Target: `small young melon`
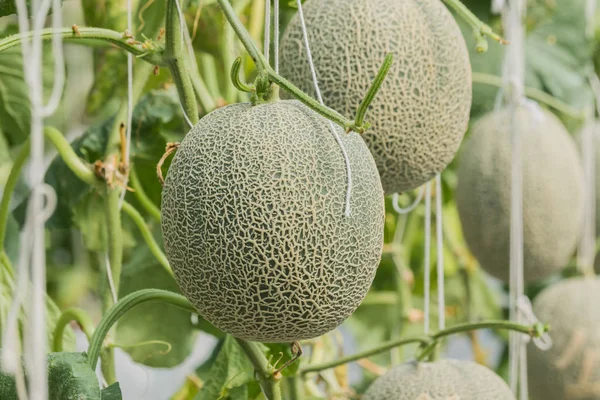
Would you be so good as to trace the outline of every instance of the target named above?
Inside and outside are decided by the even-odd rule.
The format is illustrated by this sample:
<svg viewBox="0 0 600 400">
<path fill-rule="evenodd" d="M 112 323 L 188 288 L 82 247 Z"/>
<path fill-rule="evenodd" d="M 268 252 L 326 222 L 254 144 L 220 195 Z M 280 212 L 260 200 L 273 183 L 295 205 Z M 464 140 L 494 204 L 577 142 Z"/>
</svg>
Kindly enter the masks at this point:
<svg viewBox="0 0 600 400">
<path fill-rule="evenodd" d="M 563 126 L 554 115 L 532 105 L 520 107 L 517 111 L 517 123 L 521 137 L 523 184 L 524 276 L 527 282 L 545 278 L 564 267 L 575 250 L 580 230 L 583 202 L 583 172 L 575 144 Z M 485 115 L 472 126 L 472 135 L 461 152 L 458 173 L 457 204 L 466 242 L 484 270 L 505 282 L 509 280 L 511 186 L 511 117 L 508 108 Z"/>
<path fill-rule="evenodd" d="M 219 109 L 204 117 L 183 140 L 169 170 L 162 196 L 162 228 L 166 251 L 181 291 L 195 306 L 202 316 L 217 327 L 239 338 L 262 342 L 289 342 L 319 336 L 335 328 L 355 311 L 370 287 L 382 252 L 383 241 L 384 203 L 383 192 L 375 164 L 365 144 L 359 135 L 336 129 L 348 154 L 352 171 L 351 216 L 344 216 L 348 179 L 343 155 L 325 119 L 297 101 L 279 101 L 262 105 L 236 104 Z"/>
<path fill-rule="evenodd" d="M 381 89 L 367 113 L 367 120 L 374 125 L 363 136 L 373 155 L 380 173 L 384 190 L 388 194 L 413 189 L 428 181 L 447 166 L 454 157 L 467 128 L 471 103 L 471 71 L 468 52 L 461 32 L 452 15 L 439 0 L 308 0 L 303 9 L 318 80 L 325 103 L 348 117 L 353 116 L 388 52 L 394 52 L 394 62 Z M 315 94 L 302 34 L 300 19 L 296 15 L 288 26 L 281 42 L 281 74 L 308 93 Z"/>
<path fill-rule="evenodd" d="M 443 360 L 430 363 L 418 363 L 414 362 L 398 365 L 379 378 L 370 386 L 362 400 L 515 400 L 512 392 L 503 380 L 489 369 L 473 362 L 467 361 Z"/>
<path fill-rule="evenodd" d="M 600 308 L 600 278 L 571 278 L 552 285 L 537 296 L 534 302 L 534 312 L 539 320 L 550 325 L 550 336 L 554 345 L 550 350 L 542 351 L 532 344 L 528 345 L 528 359 L 529 391 L 532 400 L 600 400 Z"/>
</svg>

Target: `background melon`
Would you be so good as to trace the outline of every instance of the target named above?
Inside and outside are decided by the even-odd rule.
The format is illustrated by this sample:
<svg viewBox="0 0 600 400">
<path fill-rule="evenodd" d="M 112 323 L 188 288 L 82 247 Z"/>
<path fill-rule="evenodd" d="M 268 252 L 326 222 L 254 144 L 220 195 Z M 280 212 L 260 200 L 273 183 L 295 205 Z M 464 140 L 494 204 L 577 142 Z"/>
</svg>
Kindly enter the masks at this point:
<svg viewBox="0 0 600 400">
<path fill-rule="evenodd" d="M 492 400 L 514 400 L 514 396 L 504 381 L 489 369 L 473 362 L 466 361 L 443 360 L 431 363 L 409 363 L 398 365 L 376 380 L 367 391 L 363 400 Z"/>
<path fill-rule="evenodd" d="M 304 10 L 309 39 L 319 82 L 325 103 L 348 117 L 352 117 L 381 65 L 387 52 L 394 52 L 394 62 L 384 83 L 367 114 L 367 119 L 374 126 L 363 135 L 376 161 L 386 193 L 402 192 L 415 188 L 428 181 L 447 166 L 454 156 L 467 128 L 471 103 L 471 73 L 468 53 L 463 36 L 452 15 L 439 0 L 311 0 L 306 2 Z M 281 42 L 281 74 L 308 93 L 315 94 L 305 50 L 303 45 L 300 21 L 297 15 L 289 24 Z"/>
<path fill-rule="evenodd" d="M 375 164 L 360 135 L 338 131 L 349 156 L 353 175 L 350 218 L 344 215 L 347 181 L 347 174 L 341 150 L 331 132 L 327 121 L 297 101 L 280 101 L 264 105 L 235 104 L 217 110 L 203 118 L 184 139 L 168 172 L 162 199 L 162 228 L 166 251 L 181 290 L 197 308 L 200 314 L 223 331 L 247 340 L 266 342 L 287 342 L 319 336 L 335 328 L 357 309 L 371 285 L 382 252 L 384 213 L 383 192 Z"/>
<path fill-rule="evenodd" d="M 600 278 L 572 278 L 556 283 L 545 290 L 534 300 L 534 311 L 539 320 L 549 324 L 551 328 L 550 335 L 554 345 L 549 351 L 541 351 L 532 344 L 528 346 L 529 363 L 528 367 L 530 396 L 532 400 L 600 400 L 600 308 Z"/>
<path fill-rule="evenodd" d="M 522 140 L 523 178 L 524 271 L 526 281 L 542 279 L 565 266 L 574 252 L 580 231 L 583 202 L 583 172 L 575 144 L 557 118 L 548 112 L 530 106 L 518 108 L 518 122 Z M 465 239 L 484 270 L 507 283 L 509 275 L 511 169 L 510 116 L 508 109 L 488 114 L 475 123 L 472 129 L 472 135 L 461 152 L 458 172 L 457 203 Z"/>
</svg>

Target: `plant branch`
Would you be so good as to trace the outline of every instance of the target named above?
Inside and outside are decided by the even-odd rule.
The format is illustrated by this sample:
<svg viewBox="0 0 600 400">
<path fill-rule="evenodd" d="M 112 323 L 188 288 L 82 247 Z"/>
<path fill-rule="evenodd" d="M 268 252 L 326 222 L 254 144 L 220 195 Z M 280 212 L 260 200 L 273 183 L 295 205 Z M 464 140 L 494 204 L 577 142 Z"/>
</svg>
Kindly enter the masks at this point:
<svg viewBox="0 0 600 400">
<path fill-rule="evenodd" d="M 58 29 L 58 33 L 62 36 L 62 40 L 77 42 L 83 44 L 92 42 L 113 44 L 154 65 L 165 65 L 163 58 L 163 48 L 155 42 L 145 43 L 138 42 L 123 33 L 107 29 L 86 27 L 78 27 L 74 25 L 72 28 L 62 28 Z M 18 34 L 12 35 L 0 40 L 0 52 L 19 45 L 22 40 L 31 38 L 34 32 L 28 32 L 24 34 Z M 41 30 L 41 36 L 42 40 L 51 40 L 56 31 L 52 28 Z"/>
<path fill-rule="evenodd" d="M 283 77 L 275 72 L 269 65 L 263 54 L 259 50 L 251 37 L 240 21 L 228 0 L 218 0 L 219 3 L 226 17 L 256 65 L 258 72 L 259 79 L 266 75 L 270 81 L 281 87 L 307 106 L 321 115 L 344 128 L 347 132 L 352 131 L 359 133 L 363 133 L 370 124 L 366 123 L 359 125 L 354 121 L 346 118 L 335 110 L 321 104 Z M 367 93 L 372 93 L 370 97 L 374 97 L 378 89 L 371 87 Z M 259 87 L 258 83 L 255 87 Z"/>
<path fill-rule="evenodd" d="M 72 172 L 80 179 L 86 183 L 95 186 L 100 183 L 89 166 L 79 158 L 63 135 L 55 128 L 47 126 L 44 130 L 44 135 L 53 144 L 61 158 Z M 23 144 L 14 162 L 5 185 L 0 203 L 0 248 L 3 248 L 5 239 L 11 198 L 23 168 L 30 154 L 30 141 L 28 138 Z"/>
<path fill-rule="evenodd" d="M 280 383 L 281 379 L 281 374 L 274 375 L 271 367 L 259 343 L 251 342 L 236 338 L 236 340 L 254 366 L 256 374 L 264 394 L 267 400 L 282 400 Z"/>
<path fill-rule="evenodd" d="M 574 119 L 583 120 L 584 116 L 584 112 L 576 109 L 543 91 L 532 87 L 525 87 L 525 95 L 530 98 L 539 102 L 543 103 L 556 110 Z M 501 88 L 503 87 L 503 83 L 502 78 L 494 75 L 482 73 L 472 72 L 472 81 L 475 83 L 483 84 Z"/>
<path fill-rule="evenodd" d="M 121 299 L 106 312 L 97 327 L 90 341 L 88 349 L 88 362 L 92 369 L 95 370 L 101 349 L 106 336 L 118 319 L 134 307 L 142 303 L 153 301 L 159 301 L 170 304 L 189 311 L 196 312 L 196 311 L 189 301 L 183 296 L 172 292 L 156 289 L 143 289 L 130 294 Z"/>
<path fill-rule="evenodd" d="M 159 209 L 148 196 L 144 190 L 142 185 L 136 172 L 134 166 L 130 170 L 130 184 L 134 190 L 134 194 L 137 199 L 144 208 L 152 218 L 158 222 L 160 222 L 161 218 L 161 214 Z"/>
<path fill-rule="evenodd" d="M 418 336 L 414 337 L 404 338 L 388 341 L 376 347 L 342 358 L 325 363 L 322 364 L 310 365 L 300 370 L 301 375 L 313 372 L 317 372 L 339 366 L 351 362 L 366 358 L 392 349 L 401 346 L 414 343 L 419 343 L 423 345 L 429 345 L 433 339 L 427 336 Z"/>
<path fill-rule="evenodd" d="M 196 124 L 199 119 L 198 108 L 196 100 L 196 93 L 193 86 L 187 66 L 188 64 L 186 55 L 187 51 L 185 46 L 183 29 L 187 29 L 184 21 L 180 19 L 177 7 L 177 0 L 167 0 L 166 7 L 166 34 L 165 59 L 168 65 L 177 88 L 180 99 L 185 113 L 191 124 Z"/>
<path fill-rule="evenodd" d="M 75 321 L 79 326 L 89 341 L 90 341 L 94 331 L 94 327 L 91 319 L 84 309 L 77 308 L 70 308 L 63 312 L 57 322 L 53 335 L 52 352 L 59 352 L 63 351 L 63 336 L 65 327 L 72 321 Z"/>
<path fill-rule="evenodd" d="M 488 43 L 486 37 L 488 37 L 502 44 L 507 44 L 508 42 L 492 31 L 491 27 L 484 23 L 474 14 L 459 0 L 444 0 L 460 17 L 472 27 L 474 36 L 476 41 L 476 51 L 482 53 L 487 51 L 488 47 Z"/>
<path fill-rule="evenodd" d="M 137 226 L 151 252 L 161 265 L 166 272 L 173 276 L 173 274 L 167 258 L 154 238 L 151 232 L 147 226 L 142 216 L 130 203 L 123 201 L 122 205 L 122 209 L 134 222 Z"/>
</svg>

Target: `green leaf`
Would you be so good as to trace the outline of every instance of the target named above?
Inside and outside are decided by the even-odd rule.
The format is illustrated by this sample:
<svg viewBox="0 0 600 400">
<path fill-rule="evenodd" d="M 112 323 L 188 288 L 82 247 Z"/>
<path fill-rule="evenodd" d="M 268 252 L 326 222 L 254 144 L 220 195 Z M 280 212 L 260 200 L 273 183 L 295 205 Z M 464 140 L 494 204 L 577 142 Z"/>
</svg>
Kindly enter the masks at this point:
<svg viewBox="0 0 600 400">
<path fill-rule="evenodd" d="M 114 384 L 101 392 L 99 383 L 95 372 L 90 368 L 86 353 L 76 353 L 61 352 L 47 354 L 49 400 L 118 400 L 122 399 L 120 389 L 118 384 Z M 15 381 L 13 376 L 0 372 L 0 398 L 3 400 L 17 400 Z"/>
<path fill-rule="evenodd" d="M 210 374 L 199 394 L 196 396 L 195 400 L 213 400 L 217 399 L 226 400 L 248 399 L 247 384 L 254 381 L 254 367 L 238 344 L 234 338 L 228 335 L 225 340 L 211 369 Z M 238 397 L 243 395 L 247 397 Z"/>
<path fill-rule="evenodd" d="M 122 393 L 121 391 L 119 382 L 116 382 L 101 391 L 101 400 L 122 400 Z"/>
<path fill-rule="evenodd" d="M 191 353 L 196 337 L 196 331 L 191 322 L 191 312 L 175 308 L 167 304 L 154 303 L 143 304 L 130 311 L 119 320 L 116 333 L 116 341 L 135 361 L 152 367 L 169 368 L 180 364 Z M 131 260 L 124 265 L 119 295 L 123 296 L 141 289 L 154 288 L 180 292 L 174 280 L 151 255 L 145 247 L 135 251 Z M 172 348 L 166 353 L 169 344 Z"/>
</svg>

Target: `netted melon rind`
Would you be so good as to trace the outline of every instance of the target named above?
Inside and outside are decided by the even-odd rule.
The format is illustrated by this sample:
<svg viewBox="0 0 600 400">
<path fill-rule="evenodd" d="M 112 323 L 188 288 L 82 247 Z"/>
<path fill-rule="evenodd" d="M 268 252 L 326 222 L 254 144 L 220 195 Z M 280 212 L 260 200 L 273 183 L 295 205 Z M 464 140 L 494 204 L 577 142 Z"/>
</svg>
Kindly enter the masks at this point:
<svg viewBox="0 0 600 400">
<path fill-rule="evenodd" d="M 383 243 L 384 203 L 383 192 L 375 164 L 363 140 L 356 133 L 346 134 L 337 128 L 350 160 L 353 179 L 350 217 L 344 216 L 347 176 L 342 153 L 331 132 L 327 121 L 297 101 L 282 101 L 264 105 L 235 104 L 216 110 L 202 119 L 184 139 L 169 170 L 162 196 L 162 228 L 166 251 L 177 281 L 182 291 L 203 317 L 224 331 L 242 339 L 263 342 L 287 342 L 319 336 L 335 328 L 355 311 L 370 287 L 381 255 Z"/>
<path fill-rule="evenodd" d="M 428 181 L 447 166 L 454 157 L 467 128 L 471 102 L 471 72 L 468 52 L 461 32 L 452 16 L 439 0 L 310 0 L 303 6 L 310 44 L 319 83 L 325 103 L 348 117 L 352 117 L 381 65 L 387 52 L 394 52 L 394 62 L 383 85 L 367 114 L 367 119 L 374 126 L 363 135 L 376 161 L 386 193 L 402 192 L 415 188 Z M 281 42 L 281 74 L 308 93 L 315 95 L 306 53 L 304 49 L 299 18 L 295 16 L 288 26 Z"/>
<path fill-rule="evenodd" d="M 443 360 L 431 363 L 409 363 L 398 365 L 379 378 L 370 386 L 362 400 L 485 400 L 515 400 L 512 392 L 503 380 L 489 369 L 471 361 Z"/>
<path fill-rule="evenodd" d="M 583 173 L 575 143 L 558 119 L 551 113 L 530 107 L 520 107 L 518 117 L 522 141 L 523 179 L 524 278 L 528 282 L 543 279 L 566 266 L 576 247 L 582 219 L 583 195 Z M 511 168 L 510 115 L 508 108 L 485 115 L 473 125 L 472 134 L 461 152 L 456 195 L 459 214 L 466 242 L 484 270 L 507 283 L 509 272 L 510 238 Z"/>
<path fill-rule="evenodd" d="M 543 351 L 530 344 L 528 348 L 528 358 L 529 392 L 532 400 L 600 400 L 600 307 L 600 279 L 572 278 L 554 284 L 538 295 L 534 302 L 534 312 L 539 320 L 550 325 L 550 334 L 553 344 L 551 350 Z"/>
</svg>

